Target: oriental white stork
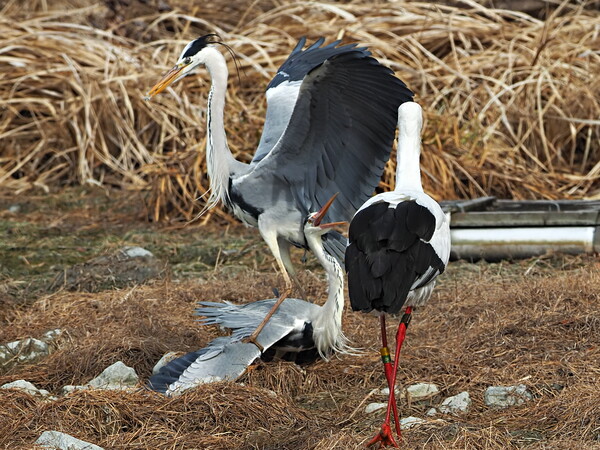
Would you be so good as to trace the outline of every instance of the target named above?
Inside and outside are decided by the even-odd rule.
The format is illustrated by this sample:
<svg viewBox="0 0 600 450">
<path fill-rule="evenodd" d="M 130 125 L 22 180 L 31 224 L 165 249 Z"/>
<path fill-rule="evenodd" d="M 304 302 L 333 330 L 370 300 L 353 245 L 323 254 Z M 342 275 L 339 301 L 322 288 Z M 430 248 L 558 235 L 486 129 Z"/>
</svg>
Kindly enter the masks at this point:
<svg viewBox="0 0 600 450">
<path fill-rule="evenodd" d="M 413 308 L 421 306 L 431 297 L 437 276 L 444 272 L 450 253 L 450 236 L 449 221 L 437 202 L 423 191 L 419 163 L 421 144 L 422 110 L 416 102 L 406 102 L 398 108 L 398 151 L 395 190 L 374 196 L 361 207 L 352 219 L 349 230 L 349 244 L 346 251 L 345 262 L 348 277 L 349 295 L 353 310 L 367 312 L 375 311 L 380 316 L 382 339 L 381 355 L 390 391 L 386 416 L 380 432 L 367 444 L 397 445 L 392 435 L 390 425 L 390 412 L 392 408 L 397 432 L 400 438 L 401 434 L 394 394 L 395 383 L 400 353 Z M 392 367 L 387 341 L 385 322 L 386 314 L 397 315 L 404 306 L 406 308 L 397 330 L 395 360 Z"/>
</svg>

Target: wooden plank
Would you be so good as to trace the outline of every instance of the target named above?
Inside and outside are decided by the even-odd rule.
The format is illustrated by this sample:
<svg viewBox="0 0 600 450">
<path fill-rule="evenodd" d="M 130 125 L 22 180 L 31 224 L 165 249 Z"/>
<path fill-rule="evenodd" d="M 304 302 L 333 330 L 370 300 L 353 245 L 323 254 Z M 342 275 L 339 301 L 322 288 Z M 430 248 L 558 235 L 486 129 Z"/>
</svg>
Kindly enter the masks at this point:
<svg viewBox="0 0 600 450">
<path fill-rule="evenodd" d="M 509 227 L 542 226 L 583 226 L 600 225 L 600 210 L 590 211 L 518 211 L 513 212 L 499 211 L 469 212 L 463 213 L 459 212 L 451 214 L 451 228 L 457 228 L 490 227 Z"/>
</svg>

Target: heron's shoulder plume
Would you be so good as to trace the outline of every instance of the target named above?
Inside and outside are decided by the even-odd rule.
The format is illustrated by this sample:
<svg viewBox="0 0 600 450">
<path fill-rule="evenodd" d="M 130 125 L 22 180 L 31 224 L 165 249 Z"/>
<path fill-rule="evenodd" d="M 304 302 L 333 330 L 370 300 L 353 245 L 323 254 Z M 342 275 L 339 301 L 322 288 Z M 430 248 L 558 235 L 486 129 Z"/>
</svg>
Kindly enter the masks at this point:
<svg viewBox="0 0 600 450">
<path fill-rule="evenodd" d="M 217 43 L 218 35 L 214 34 L 209 34 L 200 37 L 192 41 L 186 45 L 181 54 L 181 58 L 190 57 L 195 55 L 203 49 L 208 45 L 212 43 Z"/>
</svg>

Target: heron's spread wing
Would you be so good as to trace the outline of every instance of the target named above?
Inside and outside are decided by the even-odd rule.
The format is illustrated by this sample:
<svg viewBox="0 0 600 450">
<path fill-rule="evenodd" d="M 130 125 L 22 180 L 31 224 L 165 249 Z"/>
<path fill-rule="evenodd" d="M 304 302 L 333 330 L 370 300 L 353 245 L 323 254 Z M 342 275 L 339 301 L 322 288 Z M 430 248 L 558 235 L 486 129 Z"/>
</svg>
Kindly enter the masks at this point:
<svg viewBox="0 0 600 450">
<path fill-rule="evenodd" d="M 401 309 L 410 291 L 423 286 L 430 282 L 445 269 L 445 265 L 430 243 L 436 229 L 436 218 L 427 208 L 414 201 L 402 201 L 394 207 L 387 202 L 381 201 L 363 209 L 357 213 L 350 226 L 349 233 L 349 245 L 346 252 L 346 269 L 348 273 L 349 295 L 353 309 L 367 312 L 375 309 L 395 314 Z"/>
<path fill-rule="evenodd" d="M 168 395 L 179 394 L 188 389 L 200 384 L 228 380 L 234 381 L 241 376 L 252 362 L 260 356 L 260 351 L 254 344 L 238 342 L 234 342 L 230 337 L 219 337 L 209 343 L 207 347 L 175 359 L 162 367 L 158 374 L 152 376 L 149 381 L 149 388 Z"/>
<path fill-rule="evenodd" d="M 266 93 L 267 101 L 267 109 L 265 123 L 259 144 L 252 161 L 253 165 L 264 158 L 280 138 L 288 124 L 296 102 L 302 81 L 309 72 L 323 63 L 327 59 L 355 48 L 356 43 L 338 47 L 340 40 L 322 47 L 324 41 L 322 37 L 304 51 L 303 48 L 306 42 L 306 38 L 302 38 L 286 60 L 278 70 L 275 76 L 268 85 Z"/>
<path fill-rule="evenodd" d="M 303 79 L 293 112 L 285 130 L 269 154 L 256 164 L 249 175 L 258 177 L 273 176 L 278 177 L 290 186 L 299 208 L 306 213 L 317 210 L 335 193 L 340 194 L 329 210 L 326 220 L 332 221 L 349 220 L 357 209 L 370 197 L 378 184 L 386 162 L 389 158 L 396 130 L 398 106 L 404 102 L 412 100 L 412 93 L 390 70 L 380 64 L 365 49 L 351 48 L 342 53 L 334 55 L 309 72 Z"/>
<path fill-rule="evenodd" d="M 263 329 L 257 339 L 265 350 L 273 346 L 284 348 L 289 351 L 295 350 L 300 351 L 314 347 L 311 322 L 313 313 L 320 308 L 316 305 L 302 300 L 287 297 Z M 233 341 L 240 341 L 250 336 L 262 321 L 277 299 L 268 299 L 241 305 L 225 302 L 221 303 L 213 302 L 199 302 L 200 307 L 196 309 L 195 314 L 205 317 L 199 321 L 204 325 L 215 324 L 231 330 L 231 337 Z"/>
</svg>

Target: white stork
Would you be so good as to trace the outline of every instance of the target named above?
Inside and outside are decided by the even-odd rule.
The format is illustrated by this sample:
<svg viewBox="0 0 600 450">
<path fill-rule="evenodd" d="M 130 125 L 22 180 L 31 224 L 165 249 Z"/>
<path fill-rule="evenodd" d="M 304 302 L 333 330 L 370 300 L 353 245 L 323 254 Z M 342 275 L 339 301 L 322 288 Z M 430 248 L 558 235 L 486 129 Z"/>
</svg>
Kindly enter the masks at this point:
<svg viewBox="0 0 600 450">
<path fill-rule="evenodd" d="M 394 392 L 399 356 L 413 308 L 422 306 L 431 296 L 437 276 L 444 272 L 450 253 L 450 236 L 449 221 L 437 202 L 423 191 L 419 163 L 421 143 L 422 111 L 418 103 L 408 102 L 401 105 L 398 110 L 398 151 L 395 190 L 374 196 L 361 207 L 352 219 L 349 230 L 349 244 L 346 250 L 345 261 L 352 309 L 364 312 L 376 311 L 381 320 L 382 343 L 381 354 L 390 390 L 386 418 L 379 433 L 367 445 L 380 444 L 397 446 L 390 429 L 390 412 L 393 408 L 397 434 L 401 437 Z M 398 314 L 403 307 L 407 307 L 397 330 L 395 360 L 392 368 L 390 354 L 387 344 L 385 314 Z"/>
</svg>

